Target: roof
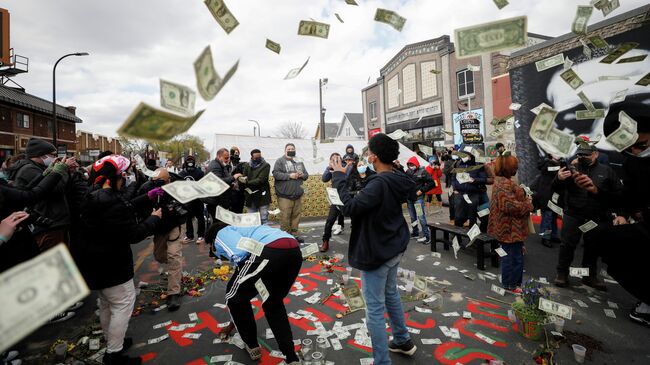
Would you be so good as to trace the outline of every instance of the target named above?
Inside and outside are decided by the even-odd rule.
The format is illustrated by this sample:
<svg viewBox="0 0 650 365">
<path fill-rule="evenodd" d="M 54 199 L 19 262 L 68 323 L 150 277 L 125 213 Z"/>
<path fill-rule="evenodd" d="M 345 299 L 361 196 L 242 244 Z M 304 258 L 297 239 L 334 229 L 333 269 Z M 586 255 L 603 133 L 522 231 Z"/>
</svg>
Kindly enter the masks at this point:
<svg viewBox="0 0 650 365">
<path fill-rule="evenodd" d="M 337 136 L 337 133 L 339 129 L 339 124 L 337 123 L 325 123 L 325 137 L 328 138 L 333 138 Z M 320 124 L 320 122 L 317 126 L 317 128 L 315 138 L 319 138 Z"/>
<path fill-rule="evenodd" d="M 344 120 L 347 118 L 354 129 L 356 134 L 363 135 L 364 130 L 363 113 L 344 113 L 343 119 L 340 125 L 338 126 L 336 136 L 340 135 L 341 130 L 343 126 Z"/>
<path fill-rule="evenodd" d="M 4 101 L 8 103 L 16 105 L 47 114 L 52 114 L 52 102 L 46 100 L 17 89 L 11 88 L 4 86 L 0 86 L 0 101 Z M 57 104 L 57 117 L 77 123 L 81 123 L 83 121 L 63 106 Z"/>
</svg>

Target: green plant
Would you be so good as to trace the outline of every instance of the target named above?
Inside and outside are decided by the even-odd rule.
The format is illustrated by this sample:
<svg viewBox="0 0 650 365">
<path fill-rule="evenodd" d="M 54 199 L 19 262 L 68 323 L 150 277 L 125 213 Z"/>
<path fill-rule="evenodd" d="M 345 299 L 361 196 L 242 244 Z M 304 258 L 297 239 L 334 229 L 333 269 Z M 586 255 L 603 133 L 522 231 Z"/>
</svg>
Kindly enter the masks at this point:
<svg viewBox="0 0 650 365">
<path fill-rule="evenodd" d="M 517 313 L 522 320 L 529 322 L 536 322 L 541 323 L 545 321 L 547 317 L 547 313 L 538 308 L 539 299 L 544 298 L 548 299 L 549 295 L 543 288 L 532 279 L 528 279 L 522 287 L 522 294 L 520 298 L 510 306 Z"/>
</svg>

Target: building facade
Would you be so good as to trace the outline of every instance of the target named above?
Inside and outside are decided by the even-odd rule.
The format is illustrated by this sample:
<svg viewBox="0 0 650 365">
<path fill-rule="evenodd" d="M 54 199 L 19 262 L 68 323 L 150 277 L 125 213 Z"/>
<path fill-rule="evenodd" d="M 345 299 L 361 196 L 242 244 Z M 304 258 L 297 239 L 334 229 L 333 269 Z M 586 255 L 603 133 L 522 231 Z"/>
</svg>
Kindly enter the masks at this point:
<svg viewBox="0 0 650 365">
<path fill-rule="evenodd" d="M 76 133 L 76 157 L 83 165 L 95 161 L 97 156 L 104 151 L 112 151 L 113 153 L 120 154 L 122 153 L 122 147 L 117 139 L 79 130 Z"/>
<path fill-rule="evenodd" d="M 365 127 L 363 121 L 363 113 L 344 113 L 342 120 L 338 128 L 338 131 L 336 135 L 336 140 L 365 139 Z"/>
</svg>

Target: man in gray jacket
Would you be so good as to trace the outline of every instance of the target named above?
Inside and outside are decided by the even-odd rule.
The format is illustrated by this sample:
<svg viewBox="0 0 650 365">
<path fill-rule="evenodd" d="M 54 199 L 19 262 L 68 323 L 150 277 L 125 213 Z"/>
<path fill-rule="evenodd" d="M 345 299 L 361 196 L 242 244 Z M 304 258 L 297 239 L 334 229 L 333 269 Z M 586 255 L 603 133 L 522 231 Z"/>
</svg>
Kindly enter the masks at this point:
<svg viewBox="0 0 650 365">
<path fill-rule="evenodd" d="M 295 160 L 296 152 L 295 144 L 289 143 L 285 147 L 285 155 L 277 159 L 274 165 L 273 174 L 275 181 L 275 189 L 279 208 L 281 211 L 281 229 L 295 236 L 298 241 L 302 243 L 304 241 L 298 237 L 298 229 L 302 206 L 302 198 L 304 191 L 302 187 L 303 181 L 307 180 L 309 176 L 303 163 Z"/>
</svg>

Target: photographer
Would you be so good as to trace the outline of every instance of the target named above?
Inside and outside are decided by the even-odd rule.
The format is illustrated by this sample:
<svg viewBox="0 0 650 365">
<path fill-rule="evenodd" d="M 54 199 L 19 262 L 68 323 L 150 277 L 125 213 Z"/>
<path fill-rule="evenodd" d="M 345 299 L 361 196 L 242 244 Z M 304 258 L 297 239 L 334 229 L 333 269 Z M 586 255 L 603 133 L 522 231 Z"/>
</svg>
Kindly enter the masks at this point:
<svg viewBox="0 0 650 365">
<path fill-rule="evenodd" d="M 564 197 L 563 224 L 555 284 L 560 287 L 567 287 L 569 283 L 569 268 L 573 260 L 575 251 L 583 235 L 579 227 L 591 220 L 601 226 L 611 226 L 611 209 L 594 197 L 594 191 L 600 191 L 615 194 L 622 190 L 622 184 L 613 169 L 598 162 L 598 152 L 595 146 L 587 143 L 581 143 L 576 153 L 577 158 L 573 160 L 569 166 L 560 168 L 552 187 Z M 582 277 L 582 283 L 599 290 L 605 291 L 606 287 L 597 277 L 597 264 L 598 256 L 589 245 L 585 245 L 583 254 L 582 267 L 589 268 L 589 277 Z M 588 187 L 577 183 L 587 177 L 594 183 Z"/>
<path fill-rule="evenodd" d="M 162 219 L 154 233 L 153 241 L 154 245 L 154 256 L 157 261 L 162 264 L 167 264 L 168 277 L 167 294 L 167 303 L 169 312 L 179 310 L 181 303 L 182 254 L 182 225 L 186 223 L 187 211 L 182 205 L 166 194 L 162 188 L 163 185 L 170 183 L 170 173 L 164 168 L 158 168 L 152 180 L 142 185 L 139 191 L 140 195 L 145 194 L 156 209 L 162 209 Z"/>
<path fill-rule="evenodd" d="M 133 342 L 124 338 L 135 303 L 136 295 L 133 280 L 133 255 L 130 245 L 138 243 L 153 233 L 162 216 L 161 209 L 153 210 L 150 216 L 138 225 L 135 209 L 131 203 L 124 198 L 121 190 L 126 182 L 122 175 L 130 164 L 128 158 L 118 155 L 109 155 L 94 163 L 90 178 L 93 185 L 81 207 L 81 224 L 79 242 L 73 242 L 72 254 L 89 288 L 93 290 L 99 290 L 100 308 L 100 323 L 107 342 L 107 349 L 103 360 L 105 364 L 140 364 L 139 358 L 130 358 L 123 353 Z"/>
</svg>

